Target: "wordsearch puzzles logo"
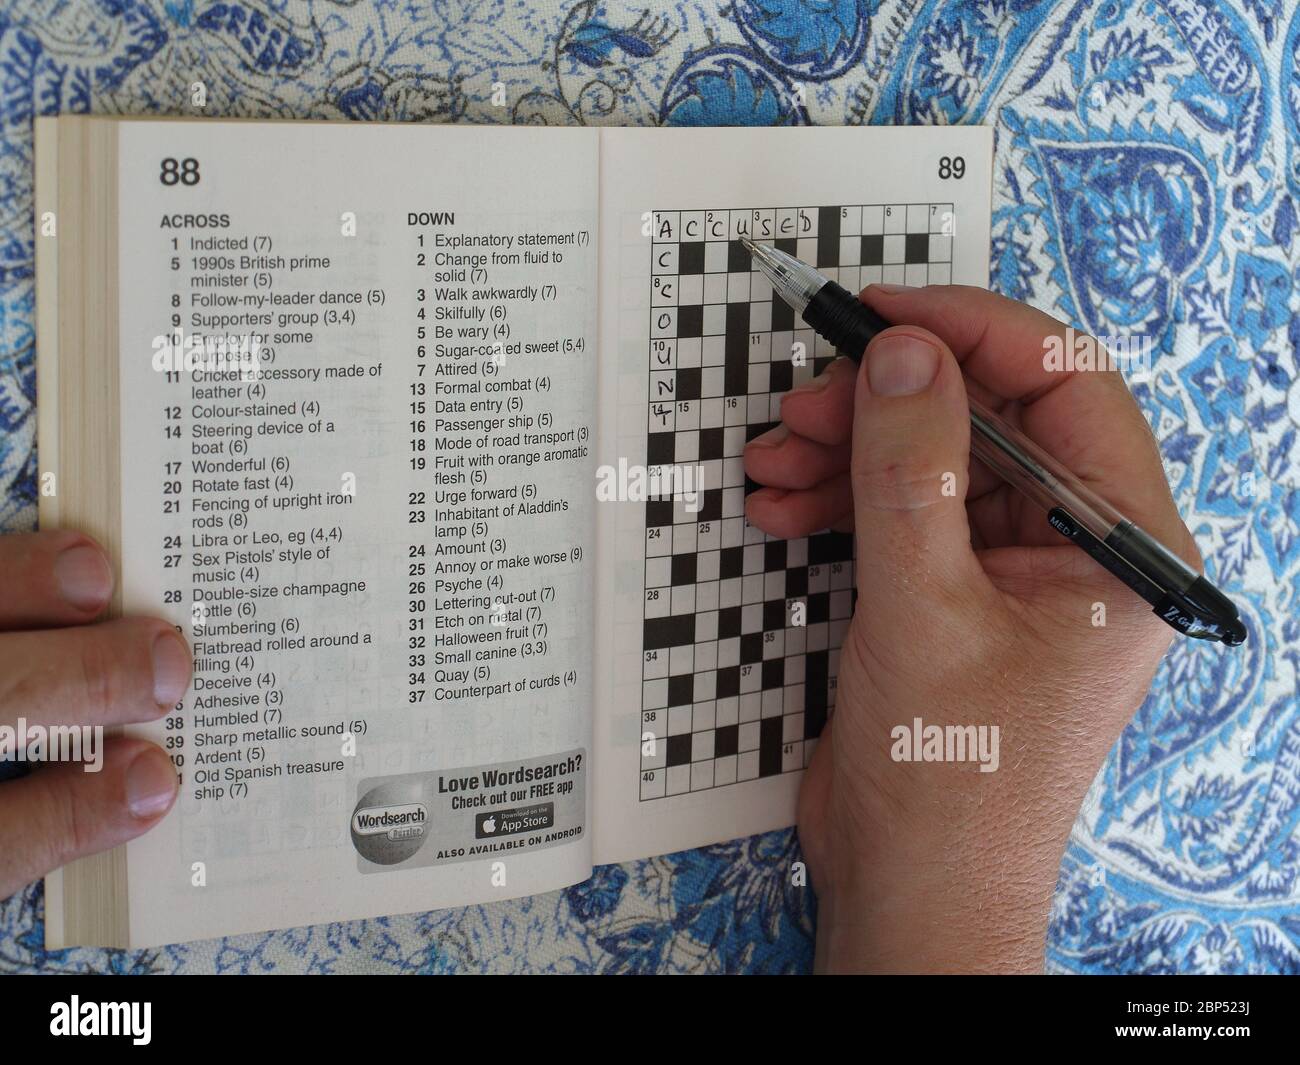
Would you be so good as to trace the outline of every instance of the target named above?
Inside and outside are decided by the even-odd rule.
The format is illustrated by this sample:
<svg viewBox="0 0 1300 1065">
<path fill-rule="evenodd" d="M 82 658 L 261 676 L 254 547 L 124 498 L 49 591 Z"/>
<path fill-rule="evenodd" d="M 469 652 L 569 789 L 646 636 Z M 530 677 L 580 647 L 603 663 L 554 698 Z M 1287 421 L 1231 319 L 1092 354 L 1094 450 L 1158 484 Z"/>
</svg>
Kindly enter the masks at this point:
<svg viewBox="0 0 1300 1065">
<path fill-rule="evenodd" d="M 354 846 L 363 857 L 378 864 L 395 864 L 415 855 L 427 838 L 428 811 L 424 803 L 417 801 L 403 801 L 401 797 L 378 794 L 383 789 L 377 789 L 360 800 L 352 816 L 351 831 Z"/>
</svg>

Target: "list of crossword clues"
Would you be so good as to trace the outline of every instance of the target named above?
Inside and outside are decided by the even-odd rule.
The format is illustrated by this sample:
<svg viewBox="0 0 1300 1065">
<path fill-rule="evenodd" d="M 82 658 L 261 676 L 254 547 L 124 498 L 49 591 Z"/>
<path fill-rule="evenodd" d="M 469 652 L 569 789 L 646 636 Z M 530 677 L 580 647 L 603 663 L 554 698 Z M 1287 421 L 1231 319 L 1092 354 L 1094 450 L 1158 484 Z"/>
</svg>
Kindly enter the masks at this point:
<svg viewBox="0 0 1300 1065">
<path fill-rule="evenodd" d="M 741 242 L 742 235 L 795 255 L 853 292 L 874 282 L 920 285 L 950 282 L 953 205 L 928 203 L 655 212 L 653 216 L 646 464 L 652 478 L 671 467 L 694 470 L 698 499 L 681 492 L 646 502 L 640 797 L 644 801 L 735 784 L 805 768 L 835 700 L 839 653 L 855 601 L 852 536 L 828 532 L 792 541 L 774 540 L 744 520 L 744 497 L 757 486 L 743 472 L 743 446 L 777 423 L 782 395 L 829 367 L 836 353 L 774 295 Z"/>
</svg>

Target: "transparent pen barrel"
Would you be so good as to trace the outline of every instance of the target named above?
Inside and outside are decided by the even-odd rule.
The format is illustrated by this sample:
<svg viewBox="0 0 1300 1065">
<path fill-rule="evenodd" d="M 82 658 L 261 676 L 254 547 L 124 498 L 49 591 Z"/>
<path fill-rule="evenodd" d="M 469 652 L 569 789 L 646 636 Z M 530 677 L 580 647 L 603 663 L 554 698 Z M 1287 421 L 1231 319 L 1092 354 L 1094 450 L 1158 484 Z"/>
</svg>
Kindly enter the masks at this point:
<svg viewBox="0 0 1300 1065">
<path fill-rule="evenodd" d="M 972 451 L 981 462 L 1050 512 L 1053 508 L 1063 507 L 1099 540 L 1104 541 L 1115 527 L 1126 521 L 1124 515 L 1084 485 L 1063 465 L 976 400 L 971 397 Z"/>
<path fill-rule="evenodd" d="M 1198 582 L 1199 573 L 1083 484 L 1057 460 L 975 400 L 971 398 L 972 453 L 986 465 L 1050 512 L 1057 507 L 1064 508 L 1077 523 L 1164 588 L 1182 593 Z"/>
</svg>

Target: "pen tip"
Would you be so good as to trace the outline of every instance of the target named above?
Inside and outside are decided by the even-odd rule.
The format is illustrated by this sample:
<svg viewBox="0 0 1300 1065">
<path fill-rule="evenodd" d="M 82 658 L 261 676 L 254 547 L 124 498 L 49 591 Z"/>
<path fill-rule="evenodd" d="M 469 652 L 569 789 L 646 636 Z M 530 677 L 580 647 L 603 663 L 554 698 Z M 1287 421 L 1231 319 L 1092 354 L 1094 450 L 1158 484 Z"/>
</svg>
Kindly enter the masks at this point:
<svg viewBox="0 0 1300 1065">
<path fill-rule="evenodd" d="M 758 246 L 748 237 L 744 235 L 740 235 L 740 240 L 743 246 L 752 253 L 756 252 L 758 250 Z"/>
<path fill-rule="evenodd" d="M 1230 646 L 1238 646 L 1246 642 L 1248 631 L 1242 621 L 1238 618 L 1233 618 L 1224 628 L 1223 642 Z"/>
</svg>

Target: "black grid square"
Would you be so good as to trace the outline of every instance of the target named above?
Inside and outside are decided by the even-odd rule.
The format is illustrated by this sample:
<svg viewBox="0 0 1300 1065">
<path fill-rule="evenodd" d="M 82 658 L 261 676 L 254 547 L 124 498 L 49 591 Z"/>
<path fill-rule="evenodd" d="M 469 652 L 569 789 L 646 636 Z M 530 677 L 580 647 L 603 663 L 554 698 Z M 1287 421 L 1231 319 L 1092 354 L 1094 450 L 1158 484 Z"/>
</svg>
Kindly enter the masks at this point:
<svg viewBox="0 0 1300 1065">
<path fill-rule="evenodd" d="M 930 241 L 928 233 L 910 233 L 905 236 L 905 260 L 906 264 L 927 263 L 929 260 L 929 251 Z"/>
<path fill-rule="evenodd" d="M 667 737 L 667 766 L 690 764 L 693 738 L 690 733 Z"/>
<path fill-rule="evenodd" d="M 717 670 L 715 675 L 716 683 L 716 697 L 720 699 L 737 696 L 739 692 L 739 667 L 726 667 Z"/>
<path fill-rule="evenodd" d="M 724 639 L 739 637 L 741 630 L 741 608 L 737 606 L 724 608 L 719 611 L 718 626 L 718 639 Z"/>
<path fill-rule="evenodd" d="M 714 522 L 722 519 L 723 493 L 721 489 L 706 489 L 703 494 L 703 503 L 700 511 L 696 518 L 697 522 Z"/>
<path fill-rule="evenodd" d="M 645 649 L 652 650 L 686 645 L 694 642 L 695 624 L 696 618 L 694 614 L 644 619 L 643 644 Z"/>
<path fill-rule="evenodd" d="M 808 576 L 806 567 L 795 567 L 786 570 L 785 585 L 785 593 L 788 598 L 793 599 L 806 596 L 808 587 Z"/>
<path fill-rule="evenodd" d="M 724 434 L 722 428 L 701 429 L 699 436 L 699 460 L 704 461 L 724 458 Z"/>
<path fill-rule="evenodd" d="M 783 658 L 765 659 L 762 666 L 762 689 L 767 690 L 783 687 L 785 676 L 785 662 Z"/>
<path fill-rule="evenodd" d="M 720 579 L 730 579 L 742 576 L 743 570 L 743 547 L 730 547 L 721 549 L 720 556 Z"/>
<path fill-rule="evenodd" d="M 730 725 L 717 728 L 714 734 L 714 757 L 720 757 L 738 754 L 738 725 Z"/>
<path fill-rule="evenodd" d="M 762 777 L 777 775 L 782 771 L 783 723 L 781 717 L 764 718 L 760 724 L 759 774 Z"/>
<path fill-rule="evenodd" d="M 703 326 L 703 307 L 699 305 L 685 305 L 678 308 L 676 332 L 679 338 L 692 338 L 702 336 Z"/>
<path fill-rule="evenodd" d="M 829 621 L 829 593 L 823 592 L 808 594 L 807 601 L 807 624 L 815 624 Z"/>
<path fill-rule="evenodd" d="M 658 432 L 649 434 L 647 441 L 647 466 L 669 465 L 675 463 L 675 432 Z"/>
<path fill-rule="evenodd" d="M 792 330 L 794 326 L 794 312 L 792 307 L 779 298 L 774 298 L 772 302 L 772 311 L 771 315 L 772 327 L 774 331 Z"/>
<path fill-rule="evenodd" d="M 698 368 L 685 368 L 676 370 L 676 397 L 677 401 L 696 400 L 701 399 L 701 380 L 702 370 Z"/>
<path fill-rule="evenodd" d="M 821 207 L 818 212 L 817 261 L 815 265 L 819 267 L 839 267 L 839 251 L 841 207 Z"/>
<path fill-rule="evenodd" d="M 671 564 L 671 585 L 678 586 L 692 584 L 696 582 L 698 554 L 692 553 L 673 554 Z"/>
<path fill-rule="evenodd" d="M 818 565 L 849 561 L 853 556 L 853 535 L 845 533 L 828 532 L 809 538 L 808 544 L 809 565 Z"/>
<path fill-rule="evenodd" d="M 665 500 L 648 500 L 646 504 L 647 512 L 647 527 L 671 526 L 673 522 L 673 502 L 670 498 Z"/>
</svg>

